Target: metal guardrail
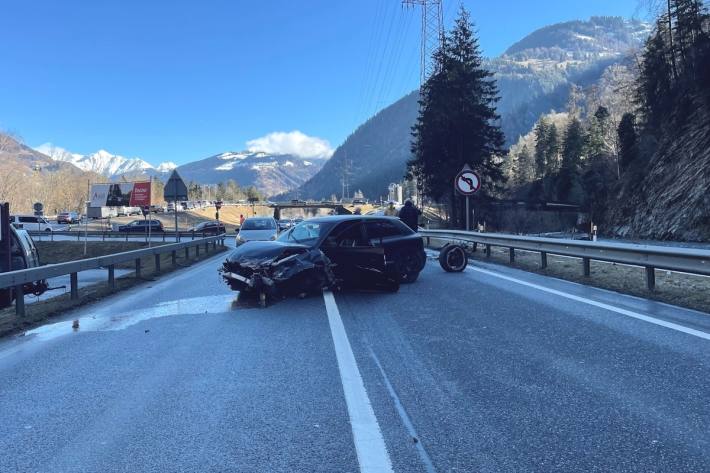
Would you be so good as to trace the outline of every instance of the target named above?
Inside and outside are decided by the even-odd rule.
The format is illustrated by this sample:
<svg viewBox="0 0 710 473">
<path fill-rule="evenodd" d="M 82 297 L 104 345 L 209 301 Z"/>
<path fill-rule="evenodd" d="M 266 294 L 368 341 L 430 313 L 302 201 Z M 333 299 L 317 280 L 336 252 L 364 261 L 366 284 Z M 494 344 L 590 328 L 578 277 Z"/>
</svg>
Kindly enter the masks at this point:
<svg viewBox="0 0 710 473">
<path fill-rule="evenodd" d="M 177 265 L 177 252 L 183 249 L 186 260 L 190 258 L 190 249 L 194 248 L 195 257 L 200 255 L 200 247 L 204 247 L 205 253 L 209 252 L 210 246 L 215 250 L 218 244 L 223 247 L 226 234 L 182 242 L 169 244 L 97 257 L 62 263 L 46 265 L 22 270 L 0 273 L 0 289 L 7 289 L 12 288 L 15 292 L 15 306 L 17 315 L 23 316 L 25 311 L 24 304 L 24 285 L 46 279 L 59 276 L 70 275 L 70 299 L 78 299 L 78 273 L 85 270 L 106 268 L 108 272 L 108 285 L 112 290 L 115 286 L 114 272 L 116 264 L 135 261 L 135 278 L 141 278 L 141 258 L 155 256 L 155 272 L 160 273 L 161 255 L 171 253 L 173 266 Z"/>
<path fill-rule="evenodd" d="M 42 241 L 54 241 L 54 236 L 67 236 L 75 238 L 79 242 L 86 236 L 93 238 L 101 237 L 102 241 L 122 239 L 126 241 L 130 241 L 130 239 L 144 239 L 148 237 L 147 232 L 130 232 L 108 231 L 94 230 L 86 232 L 81 230 L 69 231 L 35 231 L 27 231 L 33 238 L 37 237 Z M 163 232 L 151 232 L 151 241 L 163 241 L 174 240 L 177 235 L 178 241 L 188 237 L 192 240 L 199 238 L 205 238 L 214 234 L 206 232 L 180 231 L 178 232 L 170 231 L 165 231 Z"/>
<path fill-rule="evenodd" d="M 655 289 L 655 269 L 659 269 L 710 276 L 710 250 L 603 242 L 596 242 L 499 234 L 492 234 L 451 230 L 420 230 L 428 246 L 433 239 L 474 243 L 474 252 L 477 244 L 484 245 L 486 255 L 490 256 L 492 247 L 508 248 L 510 261 L 515 262 L 515 250 L 539 252 L 541 267 L 547 268 L 547 254 L 558 255 L 582 259 L 584 276 L 590 276 L 591 272 L 590 264 L 592 260 L 644 267 L 646 271 L 646 280 L 647 288 L 652 291 Z"/>
</svg>

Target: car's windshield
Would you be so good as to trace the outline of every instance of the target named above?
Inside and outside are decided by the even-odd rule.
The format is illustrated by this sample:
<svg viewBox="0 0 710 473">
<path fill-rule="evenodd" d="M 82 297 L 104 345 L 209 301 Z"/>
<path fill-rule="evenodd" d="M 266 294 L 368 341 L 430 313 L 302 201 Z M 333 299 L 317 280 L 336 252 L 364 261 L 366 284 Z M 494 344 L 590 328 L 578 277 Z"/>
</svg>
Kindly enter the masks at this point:
<svg viewBox="0 0 710 473">
<path fill-rule="evenodd" d="M 314 222 L 302 222 L 287 232 L 282 234 L 278 239 L 280 241 L 287 242 L 291 242 L 303 244 L 315 244 L 319 239 L 323 230 L 323 224 Z"/>
<path fill-rule="evenodd" d="M 245 220 L 241 227 L 241 230 L 270 230 L 276 228 L 275 223 L 273 219 L 263 218 L 254 218 Z"/>
</svg>

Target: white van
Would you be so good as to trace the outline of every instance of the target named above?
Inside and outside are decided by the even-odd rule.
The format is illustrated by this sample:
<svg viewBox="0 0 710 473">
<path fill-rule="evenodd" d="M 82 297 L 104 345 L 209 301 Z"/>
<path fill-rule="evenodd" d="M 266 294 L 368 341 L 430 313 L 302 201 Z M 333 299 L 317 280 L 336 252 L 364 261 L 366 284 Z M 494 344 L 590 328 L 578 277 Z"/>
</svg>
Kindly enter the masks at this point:
<svg viewBox="0 0 710 473">
<path fill-rule="evenodd" d="M 28 231 L 44 231 L 48 232 L 65 229 L 65 227 L 53 226 L 45 217 L 30 215 L 14 215 L 10 217 L 10 223 L 17 228 L 22 228 Z"/>
</svg>

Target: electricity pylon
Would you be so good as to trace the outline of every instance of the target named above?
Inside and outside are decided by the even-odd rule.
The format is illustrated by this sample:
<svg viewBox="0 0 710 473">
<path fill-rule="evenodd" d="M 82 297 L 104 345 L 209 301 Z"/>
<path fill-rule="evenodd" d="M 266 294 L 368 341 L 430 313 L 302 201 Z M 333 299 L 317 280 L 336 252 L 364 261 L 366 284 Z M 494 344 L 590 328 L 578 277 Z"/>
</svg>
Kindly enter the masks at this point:
<svg viewBox="0 0 710 473">
<path fill-rule="evenodd" d="M 402 0 L 403 6 L 413 7 L 420 6 L 422 11 L 421 40 L 420 86 L 423 85 L 433 72 L 435 68 L 435 64 L 432 58 L 433 53 L 442 46 L 444 37 L 443 22 L 443 11 L 442 0 Z"/>
</svg>

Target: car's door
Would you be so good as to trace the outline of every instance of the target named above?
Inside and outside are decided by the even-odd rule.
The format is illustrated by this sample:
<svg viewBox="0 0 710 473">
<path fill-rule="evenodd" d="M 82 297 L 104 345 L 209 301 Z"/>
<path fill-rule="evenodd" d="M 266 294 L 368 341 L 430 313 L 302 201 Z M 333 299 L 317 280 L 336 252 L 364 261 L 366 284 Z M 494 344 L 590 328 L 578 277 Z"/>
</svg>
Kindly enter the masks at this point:
<svg viewBox="0 0 710 473">
<path fill-rule="evenodd" d="M 340 224 L 330 232 L 321 246 L 322 251 L 328 256 L 335 265 L 334 272 L 337 278 L 342 280 L 346 283 L 362 285 L 381 284 L 385 273 L 385 260 L 383 248 L 371 245 L 367 239 L 362 221 L 349 221 Z"/>
</svg>

